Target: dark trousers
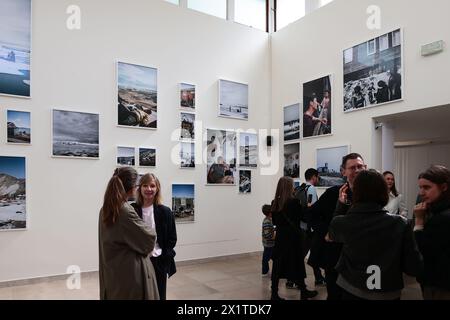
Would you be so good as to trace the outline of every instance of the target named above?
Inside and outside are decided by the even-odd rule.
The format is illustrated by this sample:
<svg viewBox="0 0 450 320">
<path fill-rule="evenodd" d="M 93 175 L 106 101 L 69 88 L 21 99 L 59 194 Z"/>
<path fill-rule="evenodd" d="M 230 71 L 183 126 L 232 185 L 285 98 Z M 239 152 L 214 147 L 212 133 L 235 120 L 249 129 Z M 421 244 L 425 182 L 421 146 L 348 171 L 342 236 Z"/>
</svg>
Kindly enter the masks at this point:
<svg viewBox="0 0 450 320">
<path fill-rule="evenodd" d="M 166 300 L 167 275 L 167 267 L 162 258 L 160 257 L 151 257 L 150 259 L 153 265 L 155 272 L 158 289 L 160 298 L 160 300 Z"/>
<path fill-rule="evenodd" d="M 263 255 L 262 260 L 262 274 L 267 274 L 269 271 L 269 260 L 273 259 L 272 258 L 273 247 L 264 247 Z"/>
<path fill-rule="evenodd" d="M 327 290 L 327 300 L 341 300 L 342 298 L 342 288 L 339 287 L 336 283 L 338 276 L 338 272 L 333 268 L 326 268 L 325 271 L 325 278 Z"/>
</svg>

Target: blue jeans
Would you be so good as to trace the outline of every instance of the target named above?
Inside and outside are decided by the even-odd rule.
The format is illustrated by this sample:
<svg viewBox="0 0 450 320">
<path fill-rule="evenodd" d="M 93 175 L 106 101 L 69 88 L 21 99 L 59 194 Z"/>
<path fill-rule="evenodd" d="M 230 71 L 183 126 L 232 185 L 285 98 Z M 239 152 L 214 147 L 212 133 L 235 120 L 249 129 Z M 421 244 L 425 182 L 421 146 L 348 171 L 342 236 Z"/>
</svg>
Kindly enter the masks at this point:
<svg viewBox="0 0 450 320">
<path fill-rule="evenodd" d="M 263 255 L 262 260 L 262 274 L 267 274 L 269 271 L 269 260 L 271 260 L 272 256 L 273 247 L 264 247 Z"/>
</svg>

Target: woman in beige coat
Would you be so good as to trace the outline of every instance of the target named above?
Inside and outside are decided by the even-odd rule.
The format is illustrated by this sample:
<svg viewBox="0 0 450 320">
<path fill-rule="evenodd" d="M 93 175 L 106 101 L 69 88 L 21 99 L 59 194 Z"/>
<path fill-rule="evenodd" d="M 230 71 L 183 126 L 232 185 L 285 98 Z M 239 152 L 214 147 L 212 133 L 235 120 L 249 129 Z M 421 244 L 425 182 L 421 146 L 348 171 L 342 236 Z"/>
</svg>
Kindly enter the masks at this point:
<svg viewBox="0 0 450 320">
<path fill-rule="evenodd" d="M 100 211 L 99 228 L 99 266 L 100 300 L 158 300 L 159 298 L 154 268 L 148 257 L 154 248 L 156 239 L 156 231 L 148 227 L 126 201 L 134 195 L 137 179 L 137 172 L 132 168 L 125 167 L 116 169 L 113 176 L 109 182 L 105 193 L 103 206 Z"/>
</svg>

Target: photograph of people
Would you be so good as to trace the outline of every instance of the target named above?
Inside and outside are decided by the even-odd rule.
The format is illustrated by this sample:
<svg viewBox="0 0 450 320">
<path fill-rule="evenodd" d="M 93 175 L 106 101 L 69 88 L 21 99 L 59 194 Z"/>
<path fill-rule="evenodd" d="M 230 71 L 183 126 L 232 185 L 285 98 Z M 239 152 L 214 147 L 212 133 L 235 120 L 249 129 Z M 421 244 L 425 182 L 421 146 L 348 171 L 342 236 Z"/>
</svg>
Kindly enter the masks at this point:
<svg viewBox="0 0 450 320">
<path fill-rule="evenodd" d="M 236 133 L 231 131 L 207 129 L 207 184 L 225 184 L 232 185 L 236 184 L 237 177 L 235 177 L 236 173 L 237 144 Z"/>
<path fill-rule="evenodd" d="M 331 88 L 331 76 L 327 76 L 316 80 L 308 82 L 303 85 L 303 138 L 322 135 L 331 134 Z"/>
</svg>

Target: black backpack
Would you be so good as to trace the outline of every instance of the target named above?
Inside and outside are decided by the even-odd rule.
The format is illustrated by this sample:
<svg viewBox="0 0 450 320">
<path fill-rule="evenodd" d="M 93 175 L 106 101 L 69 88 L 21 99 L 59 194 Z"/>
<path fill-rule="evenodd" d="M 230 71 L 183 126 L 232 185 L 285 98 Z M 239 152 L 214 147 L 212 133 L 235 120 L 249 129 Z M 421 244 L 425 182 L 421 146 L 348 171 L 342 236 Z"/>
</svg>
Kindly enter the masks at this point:
<svg viewBox="0 0 450 320">
<path fill-rule="evenodd" d="M 306 210 L 308 207 L 308 197 L 307 193 L 310 186 L 305 183 L 304 183 L 296 188 L 295 187 L 294 197 L 299 200 L 300 203 L 302 208 Z"/>
</svg>

